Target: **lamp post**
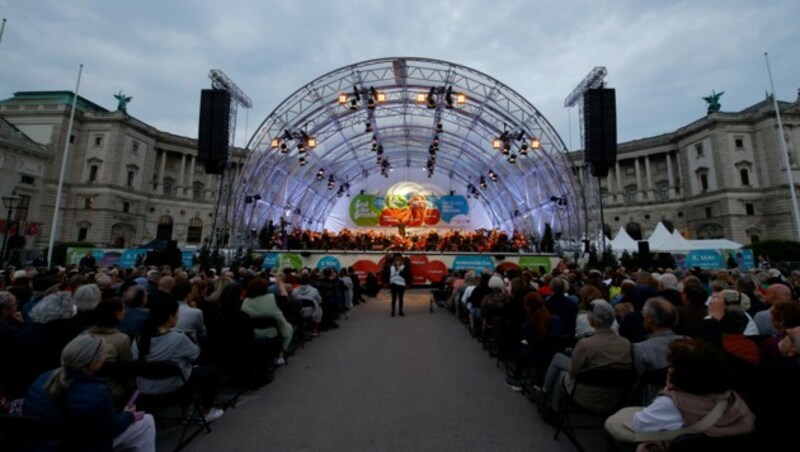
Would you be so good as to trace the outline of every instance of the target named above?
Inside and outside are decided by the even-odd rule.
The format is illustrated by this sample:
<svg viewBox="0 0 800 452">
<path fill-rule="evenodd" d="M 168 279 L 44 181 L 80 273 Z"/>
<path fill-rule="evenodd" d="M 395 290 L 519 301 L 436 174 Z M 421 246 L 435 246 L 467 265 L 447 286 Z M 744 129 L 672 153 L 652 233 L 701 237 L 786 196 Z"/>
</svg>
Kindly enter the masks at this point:
<svg viewBox="0 0 800 452">
<path fill-rule="evenodd" d="M 10 195 L 2 197 L 3 206 L 7 209 L 7 216 L 3 238 L 2 248 L 0 251 L 0 263 L 5 262 L 6 258 L 6 250 L 11 218 L 13 211 L 19 204 L 21 197 L 16 194 L 16 192 L 12 192 Z"/>
</svg>

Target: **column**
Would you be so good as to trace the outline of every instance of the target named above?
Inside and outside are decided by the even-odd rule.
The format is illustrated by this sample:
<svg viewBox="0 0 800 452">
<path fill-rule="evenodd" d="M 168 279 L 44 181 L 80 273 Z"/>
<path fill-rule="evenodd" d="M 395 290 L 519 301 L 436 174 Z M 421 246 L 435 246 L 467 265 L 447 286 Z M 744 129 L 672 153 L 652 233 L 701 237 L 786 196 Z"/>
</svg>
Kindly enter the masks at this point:
<svg viewBox="0 0 800 452">
<path fill-rule="evenodd" d="M 649 156 L 645 155 L 644 160 L 645 158 L 645 163 L 646 185 L 647 185 L 646 190 L 646 198 L 653 199 L 653 185 L 652 181 L 650 163 Z"/>
<path fill-rule="evenodd" d="M 613 180 L 613 175 L 612 171 L 609 171 L 608 175 L 606 178 L 606 182 L 605 189 L 606 187 L 609 203 L 613 202 L 614 197 Z"/>
<path fill-rule="evenodd" d="M 187 185 L 190 198 L 193 198 L 194 189 L 194 181 L 195 169 L 196 159 L 194 156 L 190 156 L 189 175 Z"/>
<path fill-rule="evenodd" d="M 165 171 L 165 167 L 167 155 L 167 151 L 162 149 L 161 154 L 162 156 L 160 166 L 158 178 L 158 189 L 162 194 L 164 193 L 163 188 L 163 182 Z"/>
<path fill-rule="evenodd" d="M 636 198 L 637 196 L 637 202 L 640 198 L 640 194 L 642 191 L 641 179 L 640 174 L 639 160 L 637 156 L 635 159 L 634 157 L 635 176 L 637 193 Z"/>
<path fill-rule="evenodd" d="M 179 172 L 179 176 L 178 187 L 180 187 L 180 189 L 184 189 L 184 174 L 185 172 L 186 154 L 181 153 L 181 160 Z M 185 194 L 185 189 L 184 192 Z"/>
<path fill-rule="evenodd" d="M 677 192 L 677 188 L 681 187 L 680 188 L 682 192 L 683 190 L 683 178 L 681 169 L 680 156 L 680 152 L 678 149 L 675 154 L 676 165 L 677 173 L 677 180 L 675 184 L 674 185 L 676 188 L 676 194 Z"/>
<path fill-rule="evenodd" d="M 673 173 L 671 158 L 671 151 L 666 153 L 666 162 L 668 182 L 669 196 L 670 199 L 675 196 L 674 186 Z"/>
<path fill-rule="evenodd" d="M 617 191 L 618 193 L 622 193 L 622 183 L 620 173 L 620 167 L 619 162 L 618 160 L 615 164 L 615 177 L 617 185 Z"/>
</svg>

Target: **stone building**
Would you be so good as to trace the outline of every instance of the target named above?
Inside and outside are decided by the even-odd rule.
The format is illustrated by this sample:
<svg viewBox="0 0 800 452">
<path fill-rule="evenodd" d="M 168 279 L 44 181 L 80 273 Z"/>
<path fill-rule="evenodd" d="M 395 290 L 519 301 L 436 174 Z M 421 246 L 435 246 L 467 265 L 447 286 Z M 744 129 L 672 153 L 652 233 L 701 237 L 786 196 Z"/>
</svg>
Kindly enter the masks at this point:
<svg viewBox="0 0 800 452">
<path fill-rule="evenodd" d="M 791 200 L 778 137 L 778 129 L 772 99 L 769 98 L 739 112 L 720 112 L 711 114 L 669 133 L 618 144 L 617 164 L 601 182 L 606 234 L 615 233 L 622 225 L 635 239 L 648 237 L 659 221 L 676 228 L 691 239 L 727 238 L 745 244 L 773 238 L 797 239 L 791 208 Z M 800 98 L 793 103 L 779 102 L 792 173 L 797 187 L 800 180 Z M 577 151 L 574 155 L 574 171 L 586 183 L 582 159 L 582 153 Z"/>
<path fill-rule="evenodd" d="M 14 223 L 20 225 L 17 244 L 24 243 L 24 249 L 40 250 L 45 248 L 49 240 L 65 141 L 70 140 L 69 161 L 64 182 L 60 224 L 55 241 L 86 241 L 102 247 L 124 248 L 135 247 L 155 239 L 176 240 L 181 247 L 199 245 L 211 232 L 219 176 L 206 175 L 202 163 L 197 161 L 197 141 L 158 130 L 122 111 L 110 111 L 79 96 L 72 132 L 67 131 L 74 93 L 66 91 L 39 92 L 16 92 L 12 98 L 0 101 L 0 193 L 4 196 L 14 191 L 22 197 L 22 205 L 13 213 L 11 234 L 15 235 Z M 231 168 L 240 169 L 243 151 L 237 148 L 233 154 Z"/>
</svg>

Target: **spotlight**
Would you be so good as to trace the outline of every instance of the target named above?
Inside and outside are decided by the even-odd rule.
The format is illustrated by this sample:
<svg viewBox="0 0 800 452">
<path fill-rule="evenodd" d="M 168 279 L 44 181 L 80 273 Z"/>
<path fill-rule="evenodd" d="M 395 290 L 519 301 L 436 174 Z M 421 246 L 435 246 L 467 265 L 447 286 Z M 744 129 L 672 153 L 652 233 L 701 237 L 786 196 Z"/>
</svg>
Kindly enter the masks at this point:
<svg viewBox="0 0 800 452">
<path fill-rule="evenodd" d="M 280 145 L 280 139 L 278 138 L 273 138 L 271 141 L 270 146 L 273 148 L 278 148 Z"/>
<path fill-rule="evenodd" d="M 316 179 L 318 180 L 322 180 L 324 177 L 325 173 L 324 168 L 320 168 L 316 175 Z"/>
<path fill-rule="evenodd" d="M 427 95 L 424 93 L 418 93 L 416 96 L 416 100 L 418 103 L 422 103 L 426 102 L 427 98 Z"/>
<path fill-rule="evenodd" d="M 365 133 L 369 133 L 372 132 L 373 129 L 372 124 L 370 121 L 365 121 Z"/>
<path fill-rule="evenodd" d="M 374 110 L 375 106 L 375 101 L 373 97 L 369 97 L 367 101 L 367 108 L 371 110 Z"/>
<path fill-rule="evenodd" d="M 502 154 L 507 155 L 510 153 L 511 145 L 508 143 L 504 143 L 503 146 L 502 150 Z"/>
<path fill-rule="evenodd" d="M 452 86 L 448 86 L 445 96 L 445 103 L 446 108 L 451 109 L 454 107 L 453 103 L 452 90 Z"/>
<path fill-rule="evenodd" d="M 382 145 L 378 145 L 377 149 L 377 153 L 378 155 L 382 155 L 384 151 L 384 149 Z"/>
<path fill-rule="evenodd" d="M 535 137 L 531 139 L 530 144 L 531 149 L 536 150 L 540 149 L 541 147 L 541 143 L 539 139 Z"/>
<path fill-rule="evenodd" d="M 463 105 L 466 101 L 466 95 L 463 93 L 457 93 L 456 96 L 456 103 L 459 104 Z"/>
<path fill-rule="evenodd" d="M 503 143 L 501 139 L 499 138 L 495 138 L 492 142 L 492 148 L 496 150 L 500 149 L 502 147 Z"/>
<path fill-rule="evenodd" d="M 280 148 L 281 153 L 286 154 L 290 151 L 289 150 L 288 147 L 286 143 L 281 143 Z"/>
<path fill-rule="evenodd" d="M 307 163 L 306 158 L 304 157 L 300 157 L 299 162 L 300 166 L 302 167 L 306 165 Z"/>
<path fill-rule="evenodd" d="M 443 131 L 443 124 L 444 123 L 440 122 L 437 124 L 436 131 L 438 133 L 442 133 Z"/>
<path fill-rule="evenodd" d="M 371 140 L 373 145 L 376 145 L 378 140 L 377 141 L 377 136 L 373 134 L 372 138 Z"/>
<path fill-rule="evenodd" d="M 528 146 L 527 144 L 523 144 L 520 146 L 519 153 L 522 156 L 526 156 L 528 152 Z"/>
<path fill-rule="evenodd" d="M 511 153 L 508 158 L 508 162 L 511 164 L 515 164 L 517 159 L 516 154 L 512 153 Z"/>
<path fill-rule="evenodd" d="M 340 105 L 344 105 L 347 103 L 348 99 L 348 95 L 344 93 L 340 93 L 338 97 L 338 102 Z"/>
<path fill-rule="evenodd" d="M 358 110 L 358 101 L 354 98 L 355 99 L 351 99 L 349 108 L 351 111 L 355 111 Z"/>
<path fill-rule="evenodd" d="M 438 134 L 434 136 L 433 145 L 438 148 L 440 140 Z"/>
<path fill-rule="evenodd" d="M 306 141 L 306 145 L 310 148 L 312 149 L 316 147 L 317 143 L 317 142 L 316 138 L 311 136 L 307 136 Z"/>
<path fill-rule="evenodd" d="M 304 144 L 301 142 L 297 144 L 297 149 L 299 153 L 304 153 L 306 152 Z"/>
<path fill-rule="evenodd" d="M 427 107 L 428 109 L 432 109 L 436 108 L 435 87 L 431 87 L 428 94 L 427 99 Z"/>
</svg>

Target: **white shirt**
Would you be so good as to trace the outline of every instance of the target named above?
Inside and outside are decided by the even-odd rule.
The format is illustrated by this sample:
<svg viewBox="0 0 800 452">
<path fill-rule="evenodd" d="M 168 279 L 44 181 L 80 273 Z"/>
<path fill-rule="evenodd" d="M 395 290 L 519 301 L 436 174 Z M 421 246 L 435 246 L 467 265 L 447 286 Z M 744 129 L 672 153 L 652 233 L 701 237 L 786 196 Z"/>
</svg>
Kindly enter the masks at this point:
<svg viewBox="0 0 800 452">
<path fill-rule="evenodd" d="M 404 268 L 404 264 L 398 267 L 394 266 L 391 267 L 390 278 L 390 284 L 401 286 L 405 286 L 406 282 L 401 273 Z"/>
<path fill-rule="evenodd" d="M 684 422 L 679 411 L 670 397 L 666 396 L 659 396 L 653 400 L 653 402 L 642 410 L 634 413 L 634 427 L 637 432 L 655 432 L 667 430 L 676 430 L 684 426 Z"/>
</svg>

